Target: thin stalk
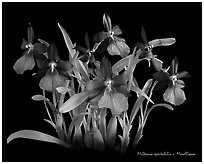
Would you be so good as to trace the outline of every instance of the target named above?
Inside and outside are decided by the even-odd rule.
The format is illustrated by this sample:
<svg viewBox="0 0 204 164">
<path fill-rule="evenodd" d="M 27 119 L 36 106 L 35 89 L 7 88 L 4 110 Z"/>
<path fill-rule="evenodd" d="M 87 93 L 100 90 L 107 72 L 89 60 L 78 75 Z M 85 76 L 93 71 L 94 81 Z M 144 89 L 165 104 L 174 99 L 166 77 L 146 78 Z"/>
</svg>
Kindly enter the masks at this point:
<svg viewBox="0 0 204 164">
<path fill-rule="evenodd" d="M 51 122 L 54 123 L 50 114 L 48 108 L 46 104 L 46 100 L 43 101 L 48 115 Z M 43 95 L 45 98 L 45 90 L 43 90 Z"/>
</svg>

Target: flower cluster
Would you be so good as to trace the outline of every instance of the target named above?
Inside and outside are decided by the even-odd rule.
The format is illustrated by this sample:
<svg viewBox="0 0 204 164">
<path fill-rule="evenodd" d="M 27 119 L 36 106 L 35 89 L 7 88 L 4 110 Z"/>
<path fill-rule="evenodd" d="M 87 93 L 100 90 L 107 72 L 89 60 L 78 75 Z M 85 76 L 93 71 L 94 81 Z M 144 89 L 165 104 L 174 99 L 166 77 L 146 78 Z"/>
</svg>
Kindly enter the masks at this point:
<svg viewBox="0 0 204 164">
<path fill-rule="evenodd" d="M 186 99 L 183 89 L 185 83 L 179 78 L 190 77 L 189 73 L 185 71 L 178 73 L 178 57 L 173 58 L 171 65 L 167 68 L 163 68 L 163 63 L 157 56 L 153 54 L 153 48 L 161 46 L 170 46 L 176 42 L 175 38 L 165 38 L 148 41 L 143 26 L 141 32 L 141 37 L 144 43 L 136 42 L 132 51 L 126 43 L 124 38 L 118 37 L 123 33 L 118 25 L 113 27 L 109 15 L 103 14 L 103 24 L 106 31 L 99 32 L 93 37 L 94 44 L 91 49 L 88 33 L 85 34 L 85 40 L 86 48 L 77 44 L 73 44 L 68 34 L 62 26 L 58 24 L 64 38 L 67 47 L 69 51 L 69 60 L 65 61 L 60 59 L 55 43 L 49 43 L 41 39 L 34 43 L 34 31 L 30 23 L 27 30 L 28 42 L 24 38 L 21 48 L 25 50 L 22 57 L 15 62 L 13 69 L 19 74 L 23 74 L 24 71 L 33 69 L 36 63 L 39 71 L 33 74 L 34 77 L 41 78 L 39 86 L 43 91 L 43 95 L 36 95 L 31 98 L 37 101 L 44 101 L 45 107 L 49 117 L 46 121 L 52 125 L 56 130 L 58 138 L 49 135 L 44 133 L 31 130 L 23 130 L 12 134 L 8 137 L 7 142 L 20 137 L 45 141 L 59 144 L 68 148 L 89 148 L 102 151 L 107 147 L 111 148 L 121 153 L 125 153 L 130 144 L 135 148 L 142 137 L 143 129 L 147 120 L 148 116 L 152 109 L 158 106 L 163 106 L 169 109 L 173 110 L 172 105 L 181 105 Z M 143 88 L 140 88 L 134 75 L 134 71 L 138 63 L 143 60 L 147 60 L 152 67 L 156 70 L 151 79 L 148 79 Z M 166 89 L 163 95 L 163 100 L 168 103 L 152 102 L 151 97 L 162 89 Z M 135 128 L 133 121 L 138 113 L 139 117 L 139 124 L 136 135 L 132 136 L 131 129 Z M 131 96 L 135 97 L 134 107 L 130 109 L 128 101 Z M 110 58 L 115 55 L 119 56 L 121 59 L 113 64 Z M 70 118 L 65 120 L 64 114 L 69 114 Z M 97 59 L 99 53 L 102 58 L 99 62 Z M 53 102 L 48 98 L 52 94 Z M 120 125 L 122 129 L 122 134 L 118 129 Z M 65 100 L 65 94 L 70 98 Z M 120 140 L 120 143 L 116 140 L 117 136 Z M 132 143 L 130 138 L 134 138 Z M 46 93 L 50 95 L 46 97 Z"/>
</svg>

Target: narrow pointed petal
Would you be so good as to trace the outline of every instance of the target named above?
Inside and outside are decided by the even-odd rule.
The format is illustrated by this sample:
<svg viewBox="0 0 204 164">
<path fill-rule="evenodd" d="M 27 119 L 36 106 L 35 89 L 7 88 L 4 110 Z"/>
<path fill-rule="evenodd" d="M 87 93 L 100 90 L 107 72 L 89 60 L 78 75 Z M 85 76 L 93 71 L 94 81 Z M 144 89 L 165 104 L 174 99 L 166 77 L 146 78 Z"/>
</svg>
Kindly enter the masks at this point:
<svg viewBox="0 0 204 164">
<path fill-rule="evenodd" d="M 169 83 L 169 82 L 167 79 L 166 81 L 162 81 L 157 83 L 153 90 L 153 92 L 155 92 L 163 89 L 167 87 Z"/>
<path fill-rule="evenodd" d="M 49 67 L 49 61 L 47 57 L 43 54 L 39 54 L 38 53 L 34 54 L 34 55 L 36 59 L 37 65 L 39 69 L 43 69 Z"/>
<path fill-rule="evenodd" d="M 186 71 L 181 71 L 183 72 L 179 72 L 177 75 L 177 78 L 190 78 L 192 76 Z"/>
<path fill-rule="evenodd" d="M 90 49 L 90 46 L 88 33 L 86 31 L 85 38 L 85 42 L 87 49 L 91 50 Z"/>
<path fill-rule="evenodd" d="M 143 43 L 137 42 L 136 41 L 136 46 L 140 49 L 144 51 L 145 49 L 145 45 Z M 145 55 L 145 57 L 146 57 L 146 56 Z"/>
<path fill-rule="evenodd" d="M 186 99 L 184 91 L 175 85 L 175 86 L 167 88 L 167 89 L 163 95 L 164 100 L 176 106 L 179 105 L 181 105 Z"/>
<path fill-rule="evenodd" d="M 102 41 L 106 38 L 107 38 L 107 33 L 105 32 L 100 32 L 96 34 L 95 33 L 93 40 L 93 42 L 98 43 Z"/>
<path fill-rule="evenodd" d="M 118 35 L 122 34 L 122 32 L 118 25 L 113 28 L 114 35 L 118 36 Z"/>
<path fill-rule="evenodd" d="M 48 47 L 48 59 L 50 62 L 53 61 L 59 61 L 60 59 L 58 55 L 57 48 L 55 44 L 53 43 L 49 45 L 51 46 Z"/>
<path fill-rule="evenodd" d="M 114 86 L 117 87 L 123 86 L 127 84 L 127 79 L 125 79 L 125 72 L 121 74 L 116 76 L 113 78 Z"/>
<path fill-rule="evenodd" d="M 110 38 L 106 37 L 108 38 L 106 38 L 99 43 L 98 43 L 96 48 L 95 49 L 95 53 L 96 55 L 99 54 L 103 53 L 107 48 L 109 45 Z"/>
<path fill-rule="evenodd" d="M 173 75 L 177 74 L 178 66 L 179 62 L 177 57 L 175 57 L 172 61 L 171 66 L 171 70 L 170 70 L 172 75 Z"/>
<path fill-rule="evenodd" d="M 102 80 L 91 80 L 87 82 L 85 90 L 86 89 L 88 91 L 92 91 L 93 92 L 104 89 L 105 88 L 104 81 Z"/>
<path fill-rule="evenodd" d="M 32 46 L 34 46 L 34 50 L 38 52 L 37 53 L 41 54 L 46 52 L 48 48 L 45 44 L 41 43 L 36 43 Z"/>
<path fill-rule="evenodd" d="M 24 55 L 16 61 L 16 62 L 13 67 L 14 70 L 19 74 L 23 74 L 24 72 L 24 71 L 28 70 L 32 70 L 35 65 L 35 62 L 32 55 L 26 54 Z"/>
<path fill-rule="evenodd" d="M 103 24 L 107 31 L 113 30 L 112 29 L 112 27 L 111 20 L 109 16 L 110 15 L 104 14 L 103 17 Z"/>
<path fill-rule="evenodd" d="M 153 78 L 158 81 L 164 81 L 169 80 L 169 75 L 167 73 L 163 72 L 156 72 L 153 74 Z"/>
<path fill-rule="evenodd" d="M 100 67 L 103 78 L 104 76 L 106 80 L 109 79 L 109 81 L 112 77 L 112 70 L 111 63 L 107 57 L 105 56 L 104 56 L 101 62 Z"/>
<path fill-rule="evenodd" d="M 77 50 L 83 52 L 83 53 L 87 53 L 87 49 L 79 45 L 77 45 L 76 48 Z"/>
<path fill-rule="evenodd" d="M 27 31 L 28 39 L 28 43 L 33 43 L 34 39 L 34 31 L 30 23 L 29 24 Z"/>
<path fill-rule="evenodd" d="M 25 47 L 28 43 L 24 38 L 21 45 L 21 49 L 26 49 L 26 47 Z"/>
<path fill-rule="evenodd" d="M 163 66 L 163 62 L 160 60 L 154 57 L 153 56 L 152 60 L 151 60 L 153 65 L 157 72 L 158 71 L 159 72 L 163 70 L 162 68 Z"/>
<path fill-rule="evenodd" d="M 148 46 L 148 42 L 144 28 L 143 26 L 141 30 L 141 35 L 142 39 L 146 46 L 147 44 Z"/>
</svg>

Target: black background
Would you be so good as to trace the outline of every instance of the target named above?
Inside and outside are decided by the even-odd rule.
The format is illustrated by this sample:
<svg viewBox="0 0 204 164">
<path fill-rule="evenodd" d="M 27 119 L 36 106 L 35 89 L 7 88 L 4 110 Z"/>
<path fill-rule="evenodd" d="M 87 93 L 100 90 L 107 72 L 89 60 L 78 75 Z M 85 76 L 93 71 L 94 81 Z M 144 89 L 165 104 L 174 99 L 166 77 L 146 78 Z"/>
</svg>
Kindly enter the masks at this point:
<svg viewBox="0 0 204 164">
<path fill-rule="evenodd" d="M 202 88 L 201 61 L 201 48 L 202 22 L 201 17 L 202 10 L 201 3 L 124 3 L 120 2 L 110 3 L 55 3 L 3 3 L 2 18 L 2 42 L 3 51 L 2 55 L 3 79 L 2 85 L 3 93 L 2 124 L 3 128 L 3 146 L 2 150 L 3 156 L 3 161 L 201 161 L 202 141 L 202 131 L 201 92 Z M 174 112 L 164 108 L 158 108 L 152 111 L 146 125 L 144 131 L 144 135 L 138 146 L 138 150 L 129 152 L 126 156 L 117 156 L 116 154 L 107 152 L 103 154 L 84 151 L 85 152 L 72 152 L 58 145 L 24 139 L 17 139 L 6 145 L 6 138 L 12 133 L 24 129 L 29 129 L 41 131 L 56 136 L 55 132 L 50 125 L 43 121 L 44 118 L 48 118 L 42 102 L 37 102 L 30 100 L 33 95 L 43 93 L 39 88 L 39 79 L 34 80 L 31 75 L 37 70 L 27 71 L 22 75 L 17 75 L 13 69 L 13 65 L 23 52 L 20 47 L 23 38 L 27 39 L 27 30 L 28 22 L 30 22 L 35 32 L 35 39 L 40 38 L 50 43 L 53 42 L 57 45 L 59 54 L 62 59 L 68 59 L 68 51 L 61 33 L 57 25 L 58 21 L 65 28 L 73 42 L 84 46 L 84 35 L 87 31 L 91 39 L 95 33 L 104 30 L 102 22 L 102 17 L 104 12 L 108 13 L 111 18 L 113 26 L 118 25 L 124 33 L 120 36 L 125 38 L 127 43 L 131 47 L 135 41 L 141 41 L 140 34 L 141 27 L 144 26 L 148 39 L 151 40 L 158 38 L 175 37 L 177 42 L 173 45 L 168 47 L 154 48 L 153 53 L 158 54 L 160 59 L 164 62 L 164 67 L 168 66 L 173 58 L 177 55 L 180 61 L 179 66 L 180 71 L 187 71 L 193 76 L 189 79 L 184 79 L 186 86 L 184 89 L 187 99 L 181 106 L 175 107 Z M 150 78 L 154 68 L 149 67 L 145 61 L 138 64 L 135 75 L 141 88 L 149 77 Z M 157 157 L 138 156 L 137 151 L 149 153 L 157 153 L 168 152 L 170 153 L 183 152 L 195 153 L 195 156 Z M 155 103 L 163 102 L 162 96 L 163 91 L 152 98 Z M 128 103 L 132 104 L 133 100 Z"/>
</svg>

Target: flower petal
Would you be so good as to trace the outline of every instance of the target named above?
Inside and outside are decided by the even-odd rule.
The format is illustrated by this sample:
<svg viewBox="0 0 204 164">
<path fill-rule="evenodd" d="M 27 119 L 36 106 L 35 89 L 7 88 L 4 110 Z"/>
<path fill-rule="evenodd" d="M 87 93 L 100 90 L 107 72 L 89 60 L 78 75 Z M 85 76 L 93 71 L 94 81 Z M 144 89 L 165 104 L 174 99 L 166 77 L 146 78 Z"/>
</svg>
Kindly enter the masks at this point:
<svg viewBox="0 0 204 164">
<path fill-rule="evenodd" d="M 127 84 L 127 79 L 125 79 L 125 72 L 121 74 L 116 76 L 113 78 L 114 86 L 118 87 L 123 86 Z"/>
<path fill-rule="evenodd" d="M 86 90 L 89 91 L 93 91 L 93 92 L 98 90 L 105 89 L 104 81 L 102 80 L 91 80 L 87 82 L 86 86 Z"/>
<path fill-rule="evenodd" d="M 33 43 L 34 39 L 34 31 L 30 23 L 29 24 L 29 25 L 27 29 L 28 41 L 28 43 Z"/>
<path fill-rule="evenodd" d="M 130 49 L 124 41 L 114 40 L 116 41 L 114 41 L 109 45 L 107 49 L 110 55 L 119 55 L 124 58 L 125 57 L 129 54 L 130 50 Z"/>
<path fill-rule="evenodd" d="M 141 35 L 142 39 L 146 46 L 147 44 L 148 46 L 148 42 L 144 28 L 143 26 L 141 30 Z"/>
<path fill-rule="evenodd" d="M 163 63 L 162 61 L 154 57 L 153 56 L 152 60 L 151 60 L 153 65 L 157 72 L 158 71 L 162 71 Z"/>
<path fill-rule="evenodd" d="M 118 35 L 122 34 L 122 32 L 118 25 L 113 28 L 114 35 L 118 36 Z"/>
<path fill-rule="evenodd" d="M 24 71 L 28 70 L 32 70 L 35 65 L 35 62 L 32 55 L 28 54 L 26 54 L 24 55 L 16 61 L 16 62 L 13 67 L 14 70 L 19 74 L 23 74 L 24 72 Z"/>
<path fill-rule="evenodd" d="M 174 86 L 167 88 L 167 89 L 163 95 L 164 100 L 168 102 L 177 106 L 177 105 L 181 105 L 186 99 L 184 91 L 175 85 L 176 86 Z"/>
<path fill-rule="evenodd" d="M 100 54 L 104 52 L 107 48 L 109 44 L 110 39 L 108 36 L 107 38 L 103 38 L 105 39 L 103 40 L 97 44 L 96 48 L 95 49 L 95 53 L 93 54 Z"/>
<path fill-rule="evenodd" d="M 26 47 L 25 47 L 28 43 L 24 38 L 21 45 L 21 49 L 26 49 Z"/>
<path fill-rule="evenodd" d="M 112 77 L 112 70 L 111 63 L 107 57 L 105 56 L 104 56 L 101 62 L 100 67 L 102 75 L 105 79 L 105 80 L 109 79 L 109 81 Z"/>
<path fill-rule="evenodd" d="M 47 53 L 48 53 L 48 59 L 50 62 L 53 61 L 59 61 L 60 59 L 58 55 L 57 48 L 55 44 L 53 43 L 49 45 Z"/>
<path fill-rule="evenodd" d="M 106 91 L 105 90 L 103 97 L 100 99 L 98 103 L 99 107 L 100 108 L 104 107 L 112 109 L 111 110 L 113 115 L 118 115 L 124 111 L 128 110 L 128 103 L 127 99 L 123 94 L 115 93 L 109 93 Z"/>
<path fill-rule="evenodd" d="M 170 70 L 172 75 L 173 75 L 177 74 L 178 66 L 178 64 L 179 62 L 177 57 L 175 57 L 172 61 L 171 65 L 171 69 Z"/>
<path fill-rule="evenodd" d="M 186 71 L 181 71 L 183 72 L 179 72 L 177 75 L 177 78 L 188 78 L 192 76 Z"/>
<path fill-rule="evenodd" d="M 109 16 L 110 15 L 104 14 L 103 17 L 103 24 L 107 31 L 113 30 L 112 29 L 112 27 L 111 20 Z"/>
<path fill-rule="evenodd" d="M 55 90 L 58 87 L 63 86 L 65 85 L 65 81 L 64 77 L 60 76 L 57 72 L 56 70 L 54 73 L 50 73 L 49 70 L 46 75 L 42 78 L 39 84 L 40 88 L 45 90 L 53 92 L 51 91 Z"/>
<path fill-rule="evenodd" d="M 167 73 L 163 72 L 156 72 L 153 74 L 153 78 L 158 81 L 164 81 L 169 80 L 169 75 Z"/>
</svg>

